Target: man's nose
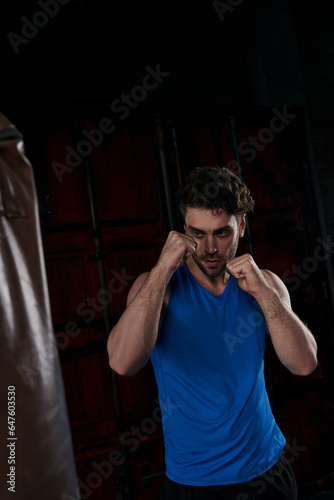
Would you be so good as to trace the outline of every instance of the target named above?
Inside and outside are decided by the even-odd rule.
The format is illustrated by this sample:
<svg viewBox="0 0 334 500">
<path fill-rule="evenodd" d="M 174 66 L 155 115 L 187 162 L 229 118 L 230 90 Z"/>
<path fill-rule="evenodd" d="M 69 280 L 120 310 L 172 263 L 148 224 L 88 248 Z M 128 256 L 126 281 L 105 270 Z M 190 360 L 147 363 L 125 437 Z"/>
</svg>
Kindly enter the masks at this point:
<svg viewBox="0 0 334 500">
<path fill-rule="evenodd" d="M 205 248 L 205 252 L 211 255 L 216 253 L 217 251 L 215 244 L 215 241 L 213 237 L 207 237 L 206 242 Z"/>
</svg>

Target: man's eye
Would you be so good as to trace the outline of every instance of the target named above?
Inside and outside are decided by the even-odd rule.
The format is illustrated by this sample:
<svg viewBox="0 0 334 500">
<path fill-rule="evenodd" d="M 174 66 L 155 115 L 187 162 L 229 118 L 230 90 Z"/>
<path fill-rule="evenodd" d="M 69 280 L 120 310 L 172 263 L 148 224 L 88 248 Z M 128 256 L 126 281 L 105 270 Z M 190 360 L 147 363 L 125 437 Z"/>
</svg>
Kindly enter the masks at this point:
<svg viewBox="0 0 334 500">
<path fill-rule="evenodd" d="M 224 237 L 228 235 L 230 233 L 227 231 L 219 231 L 221 232 L 217 233 L 219 237 L 220 236 Z"/>
<path fill-rule="evenodd" d="M 193 234 L 194 237 L 198 238 L 202 237 L 202 233 L 201 233 L 194 231 Z"/>
</svg>

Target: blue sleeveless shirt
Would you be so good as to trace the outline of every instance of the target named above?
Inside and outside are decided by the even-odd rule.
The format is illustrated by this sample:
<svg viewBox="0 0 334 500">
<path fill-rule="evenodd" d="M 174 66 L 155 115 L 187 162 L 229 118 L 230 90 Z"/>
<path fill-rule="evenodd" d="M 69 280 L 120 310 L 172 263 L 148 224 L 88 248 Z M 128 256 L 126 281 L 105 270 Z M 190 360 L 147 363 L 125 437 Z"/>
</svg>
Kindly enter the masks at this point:
<svg viewBox="0 0 334 500">
<path fill-rule="evenodd" d="M 158 387 L 165 446 L 166 475 L 172 480 L 182 484 L 199 486 L 220 485 L 246 482 L 262 474 L 276 463 L 286 442 L 274 419 L 266 391 L 263 368 L 263 361 L 265 342 L 265 320 L 260 307 L 252 296 L 240 289 L 235 278 L 231 277 L 222 294 L 217 296 L 197 283 L 184 264 L 172 277 L 169 284 L 169 302 L 164 322 L 151 355 L 152 362 Z"/>
</svg>

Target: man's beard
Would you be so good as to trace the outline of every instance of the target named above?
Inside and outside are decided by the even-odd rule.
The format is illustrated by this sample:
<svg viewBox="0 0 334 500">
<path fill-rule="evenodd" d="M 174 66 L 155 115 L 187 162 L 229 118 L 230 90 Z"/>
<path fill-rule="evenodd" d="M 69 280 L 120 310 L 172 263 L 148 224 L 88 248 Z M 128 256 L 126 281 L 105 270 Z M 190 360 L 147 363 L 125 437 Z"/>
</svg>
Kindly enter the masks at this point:
<svg viewBox="0 0 334 500">
<path fill-rule="evenodd" d="M 206 267 L 204 263 L 204 260 L 208 260 L 208 258 L 200 258 L 194 253 L 193 252 L 192 257 L 193 259 L 201 271 L 207 276 L 213 278 L 217 277 L 221 275 L 225 272 L 226 266 L 226 262 L 225 258 L 224 260 L 219 259 L 220 261 L 217 265 L 217 266 L 210 268 Z M 218 256 L 217 259 L 218 261 Z"/>
<path fill-rule="evenodd" d="M 192 258 L 204 275 L 211 278 L 215 278 L 220 276 L 224 273 L 226 269 L 226 265 L 227 261 L 235 257 L 238 245 L 238 240 L 230 249 L 226 255 L 214 255 L 208 256 L 210 255 L 198 256 L 195 251 L 192 255 Z M 205 265 L 205 261 L 209 260 L 215 260 L 219 261 L 216 266 L 210 268 Z"/>
</svg>

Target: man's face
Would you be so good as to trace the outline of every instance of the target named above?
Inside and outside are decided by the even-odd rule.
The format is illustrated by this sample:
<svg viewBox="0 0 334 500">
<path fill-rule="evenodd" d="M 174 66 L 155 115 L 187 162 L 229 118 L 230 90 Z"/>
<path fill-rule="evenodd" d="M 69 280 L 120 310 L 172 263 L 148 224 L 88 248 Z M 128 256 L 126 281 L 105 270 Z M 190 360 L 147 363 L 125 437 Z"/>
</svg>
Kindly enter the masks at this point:
<svg viewBox="0 0 334 500">
<path fill-rule="evenodd" d="M 213 214 L 211 209 L 206 209 L 188 208 L 186 213 L 184 229 L 186 233 L 194 238 L 197 243 L 196 251 L 191 256 L 201 271 L 207 276 L 213 278 L 217 277 L 223 274 L 225 270 L 227 261 L 236 255 L 239 239 L 244 233 L 246 224 L 245 221 L 245 216 L 237 216 L 229 214 L 224 211 L 218 214 Z"/>
</svg>

